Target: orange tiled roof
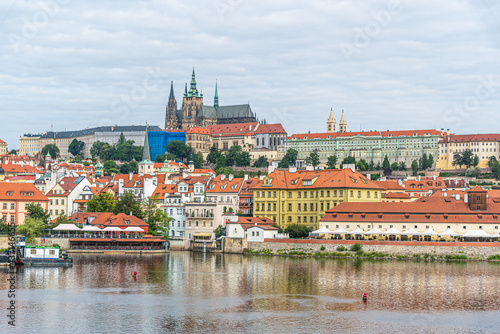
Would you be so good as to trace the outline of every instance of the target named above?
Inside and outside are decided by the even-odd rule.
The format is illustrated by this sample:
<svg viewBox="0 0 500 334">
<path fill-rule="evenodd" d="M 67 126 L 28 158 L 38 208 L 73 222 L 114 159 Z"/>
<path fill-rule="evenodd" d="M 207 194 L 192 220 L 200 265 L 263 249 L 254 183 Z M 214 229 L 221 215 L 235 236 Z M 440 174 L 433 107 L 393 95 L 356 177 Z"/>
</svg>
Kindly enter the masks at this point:
<svg viewBox="0 0 500 334">
<path fill-rule="evenodd" d="M 270 174 L 259 183 L 254 189 L 264 190 L 269 189 L 307 189 L 330 188 L 353 188 L 376 189 L 383 189 L 379 185 L 372 181 L 367 179 L 365 176 L 358 172 L 354 172 L 350 169 L 333 169 L 334 170 L 299 171 L 292 173 L 288 171 L 283 171 L 277 170 Z M 303 181 L 310 181 L 312 185 L 303 185 Z M 270 179 L 270 184 L 266 186 L 265 182 L 266 178 Z"/>
<path fill-rule="evenodd" d="M 211 180 L 207 188 L 206 193 L 238 193 L 244 180 L 243 178 L 233 178 L 230 182 L 228 177 L 221 181 L 221 174 L 215 178 Z"/>
<path fill-rule="evenodd" d="M 48 202 L 49 200 L 41 191 L 37 189 L 33 183 L 27 183 L 5 182 L 0 182 L 0 201 L 15 201 L 38 202 Z M 30 193 L 32 194 L 30 197 Z"/>
<path fill-rule="evenodd" d="M 405 188 L 400 185 L 397 181 L 391 180 L 388 180 L 384 181 L 372 181 L 381 187 L 385 190 L 395 190 L 403 192 L 405 191 Z"/>
<path fill-rule="evenodd" d="M 177 192 L 177 185 L 175 184 L 159 184 L 156 188 L 151 197 L 155 197 L 159 200 L 161 200 L 165 199 L 165 195 L 168 194 L 173 194 Z"/>
<path fill-rule="evenodd" d="M 210 130 L 208 129 L 203 128 L 199 127 L 192 127 L 194 128 L 190 128 L 187 132 L 187 134 L 199 134 L 210 135 Z"/>
</svg>

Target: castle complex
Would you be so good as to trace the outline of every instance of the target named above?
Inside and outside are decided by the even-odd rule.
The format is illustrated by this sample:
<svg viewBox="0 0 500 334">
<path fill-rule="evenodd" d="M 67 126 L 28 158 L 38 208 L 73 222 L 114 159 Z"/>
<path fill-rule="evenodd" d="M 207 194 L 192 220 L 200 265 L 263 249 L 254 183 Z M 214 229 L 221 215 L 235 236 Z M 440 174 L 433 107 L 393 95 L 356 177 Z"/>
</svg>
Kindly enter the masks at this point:
<svg viewBox="0 0 500 334">
<path fill-rule="evenodd" d="M 194 127 L 206 127 L 210 125 L 256 122 L 256 118 L 249 104 L 224 106 L 219 106 L 217 83 L 216 82 L 214 100 L 213 106 L 203 105 L 203 93 L 197 91 L 194 66 L 189 91 L 186 83 L 183 97 L 181 110 L 177 108 L 177 102 L 174 95 L 173 82 L 171 84 L 170 94 L 166 110 L 165 125 L 165 129 L 188 129 Z"/>
</svg>

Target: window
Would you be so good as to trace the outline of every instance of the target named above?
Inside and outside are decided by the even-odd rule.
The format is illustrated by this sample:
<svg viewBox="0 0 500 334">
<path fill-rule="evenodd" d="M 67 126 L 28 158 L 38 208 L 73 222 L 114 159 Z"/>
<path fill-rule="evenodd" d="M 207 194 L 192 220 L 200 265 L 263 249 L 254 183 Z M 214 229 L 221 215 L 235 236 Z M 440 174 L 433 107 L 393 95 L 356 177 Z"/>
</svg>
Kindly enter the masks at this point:
<svg viewBox="0 0 500 334">
<path fill-rule="evenodd" d="M 292 211 L 292 205 L 290 202 L 288 205 L 288 211 Z"/>
<path fill-rule="evenodd" d="M 307 198 L 307 193 L 308 192 L 304 191 L 304 198 Z"/>
<path fill-rule="evenodd" d="M 15 210 L 15 203 L 11 203 L 11 208 L 10 206 L 11 210 Z"/>
<path fill-rule="evenodd" d="M 59 205 L 59 202 L 57 198 L 55 201 L 55 205 Z"/>
<path fill-rule="evenodd" d="M 273 203 L 273 211 L 276 211 L 276 203 Z"/>
<path fill-rule="evenodd" d="M 323 211 L 324 209 L 324 203 L 321 203 L 320 206 L 320 210 Z"/>
<path fill-rule="evenodd" d="M 36 249 L 32 249 L 30 252 L 30 254 L 36 254 Z"/>
<path fill-rule="evenodd" d="M 7 210 L 7 203 L 3 203 L 3 210 Z"/>
<path fill-rule="evenodd" d="M 276 191 L 273 192 L 273 197 L 276 198 Z"/>
<path fill-rule="evenodd" d="M 361 191 L 358 191 L 358 198 L 361 198 Z"/>
<path fill-rule="evenodd" d="M 298 210 L 300 213 L 301 207 L 301 203 L 298 203 Z"/>
<path fill-rule="evenodd" d="M 292 192 L 288 192 L 288 197 L 291 198 L 292 196 Z"/>
<path fill-rule="evenodd" d="M 301 220 L 301 218 L 302 217 L 298 216 L 297 220 L 300 224 Z"/>
<path fill-rule="evenodd" d="M 350 197 L 353 197 L 353 190 L 351 190 L 350 193 Z"/>
<path fill-rule="evenodd" d="M 55 250 L 49 250 L 49 254 L 51 255 L 55 255 Z"/>
<path fill-rule="evenodd" d="M 322 189 L 321 193 L 321 197 L 324 197 L 324 191 Z"/>
<path fill-rule="evenodd" d="M 314 217 L 312 216 L 311 215 L 310 220 L 311 223 L 314 222 Z"/>
<path fill-rule="evenodd" d="M 64 205 L 64 199 L 61 199 L 61 205 Z M 90 196 L 89 195 L 89 197 L 90 197 Z"/>
<path fill-rule="evenodd" d="M 13 222 L 15 222 L 15 215 L 11 215 L 10 217 L 10 221 Z"/>
</svg>

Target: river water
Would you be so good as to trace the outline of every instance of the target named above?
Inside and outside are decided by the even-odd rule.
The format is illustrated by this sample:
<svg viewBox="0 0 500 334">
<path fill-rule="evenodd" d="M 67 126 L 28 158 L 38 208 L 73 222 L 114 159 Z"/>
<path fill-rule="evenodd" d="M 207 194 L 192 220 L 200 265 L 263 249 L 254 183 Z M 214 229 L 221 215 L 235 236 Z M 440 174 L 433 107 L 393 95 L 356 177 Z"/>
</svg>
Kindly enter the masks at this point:
<svg viewBox="0 0 500 334">
<path fill-rule="evenodd" d="M 8 327 L 5 310 L 8 305 L 6 279 L 0 280 L 2 317 L 0 325 L 0 333 L 211 333 L 445 333 L 500 333 L 500 264 L 481 262 L 427 262 L 336 259 L 296 258 L 172 252 L 166 255 L 74 255 L 74 266 L 70 268 L 20 268 L 17 273 L 16 290 L 16 328 Z M 6 268 L 0 268 L 0 277 L 7 278 Z M 370 299 L 365 303 L 360 299 L 365 291 Z M 138 273 L 137 280 L 132 277 L 133 271 Z"/>
</svg>

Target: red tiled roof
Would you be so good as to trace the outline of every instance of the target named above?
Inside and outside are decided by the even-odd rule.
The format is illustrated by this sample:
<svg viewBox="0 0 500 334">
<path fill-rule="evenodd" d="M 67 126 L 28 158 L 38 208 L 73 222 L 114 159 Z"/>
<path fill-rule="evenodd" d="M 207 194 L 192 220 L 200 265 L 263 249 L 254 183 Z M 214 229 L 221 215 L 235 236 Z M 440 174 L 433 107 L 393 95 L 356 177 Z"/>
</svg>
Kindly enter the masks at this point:
<svg viewBox="0 0 500 334">
<path fill-rule="evenodd" d="M 206 128 L 210 130 L 212 136 L 217 136 L 221 135 L 223 136 L 246 135 L 251 135 L 255 133 L 256 129 L 260 124 L 256 122 L 252 122 L 250 123 L 240 123 L 228 124 L 210 125 Z"/>
<path fill-rule="evenodd" d="M 266 133 L 275 133 L 286 134 L 286 132 L 281 123 L 277 123 L 275 124 L 265 124 L 259 125 L 258 129 L 254 132 L 257 134 Z"/>
<path fill-rule="evenodd" d="M 175 184 L 159 184 L 156 188 L 151 197 L 155 197 L 159 200 L 161 200 L 165 199 L 165 195 L 168 194 L 173 194 L 177 192 L 177 185 Z"/>
<path fill-rule="evenodd" d="M 372 181 L 381 187 L 385 190 L 395 190 L 404 192 L 405 190 L 405 188 L 400 185 L 397 181 L 392 180 L 380 181 L 374 181 L 376 180 Z"/>
<path fill-rule="evenodd" d="M 423 136 L 427 134 L 429 135 L 440 136 L 442 132 L 432 129 L 427 130 L 411 130 L 389 131 L 373 131 L 351 132 L 344 132 L 322 133 L 316 133 L 294 134 L 288 137 L 289 140 L 300 139 L 325 139 L 329 138 L 350 137 L 354 136 L 377 137 L 413 137 L 416 132 L 416 136 Z"/>
<path fill-rule="evenodd" d="M 446 136 L 438 143 L 447 143 L 468 142 L 496 142 L 500 141 L 500 134 L 481 134 L 459 135 L 455 135 L 451 134 L 453 135 Z"/>
<path fill-rule="evenodd" d="M 384 196 L 387 198 L 391 198 L 406 199 L 411 198 L 409 194 L 405 193 L 397 193 L 389 192 Z"/>
</svg>

